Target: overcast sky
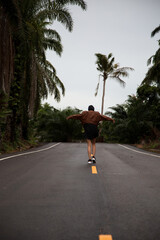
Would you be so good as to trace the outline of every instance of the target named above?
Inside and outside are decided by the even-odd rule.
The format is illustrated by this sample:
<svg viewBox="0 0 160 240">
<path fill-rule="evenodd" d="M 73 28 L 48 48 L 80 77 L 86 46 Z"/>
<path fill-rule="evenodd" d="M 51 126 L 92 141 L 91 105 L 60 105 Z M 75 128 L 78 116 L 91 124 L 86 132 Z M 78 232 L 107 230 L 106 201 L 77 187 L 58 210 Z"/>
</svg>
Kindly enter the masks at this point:
<svg viewBox="0 0 160 240">
<path fill-rule="evenodd" d="M 106 85 L 106 90 L 104 112 L 108 111 L 110 107 L 124 103 L 130 95 L 136 94 L 136 90 L 143 80 L 148 69 L 147 63 L 147 59 L 153 55 L 158 48 L 158 44 L 157 40 L 160 39 L 160 33 L 151 38 L 151 33 L 160 23 L 160 0 L 86 0 L 87 6 L 87 10 L 83 11 L 79 6 L 69 6 L 70 11 L 74 21 L 73 31 L 69 33 L 62 24 L 55 22 L 52 27 L 61 35 L 63 48 L 63 52 L 61 57 L 57 56 L 54 52 L 48 51 L 47 58 L 57 70 L 57 74 L 65 86 L 66 92 L 59 103 L 55 101 L 53 96 L 50 96 L 45 102 L 58 109 L 63 109 L 69 106 L 79 108 L 77 109 L 86 110 L 90 104 L 94 105 L 97 111 L 101 111 L 102 81 L 100 82 L 100 86 L 97 98 L 94 95 L 98 80 L 99 73 L 96 68 L 96 58 L 95 53 L 101 53 L 107 55 L 111 52 L 115 58 L 115 63 L 119 63 L 121 67 L 131 67 L 135 69 L 129 73 L 129 78 L 123 78 L 126 83 L 126 88 L 121 87 L 119 83 L 112 79 L 108 79 Z"/>
</svg>

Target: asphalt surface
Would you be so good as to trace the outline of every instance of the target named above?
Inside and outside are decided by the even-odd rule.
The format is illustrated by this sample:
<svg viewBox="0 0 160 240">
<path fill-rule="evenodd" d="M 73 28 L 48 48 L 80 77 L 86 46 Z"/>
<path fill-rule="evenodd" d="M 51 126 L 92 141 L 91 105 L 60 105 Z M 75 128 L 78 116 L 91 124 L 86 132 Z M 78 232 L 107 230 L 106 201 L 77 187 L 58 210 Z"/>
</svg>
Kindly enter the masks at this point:
<svg viewBox="0 0 160 240">
<path fill-rule="evenodd" d="M 103 240 L 108 240 L 107 235 L 111 235 L 113 240 L 160 240 L 160 155 L 152 154 L 139 150 L 133 147 L 115 144 L 97 144 L 97 162 L 96 164 L 97 174 L 92 174 L 92 166 L 87 164 L 87 151 L 85 143 L 61 143 L 53 147 L 55 143 L 51 143 L 42 147 L 26 151 L 24 155 L 1 155 L 0 158 L 0 240 L 98 240 L 100 235 L 106 235 Z M 30 154 L 29 151 L 37 151 Z"/>
</svg>

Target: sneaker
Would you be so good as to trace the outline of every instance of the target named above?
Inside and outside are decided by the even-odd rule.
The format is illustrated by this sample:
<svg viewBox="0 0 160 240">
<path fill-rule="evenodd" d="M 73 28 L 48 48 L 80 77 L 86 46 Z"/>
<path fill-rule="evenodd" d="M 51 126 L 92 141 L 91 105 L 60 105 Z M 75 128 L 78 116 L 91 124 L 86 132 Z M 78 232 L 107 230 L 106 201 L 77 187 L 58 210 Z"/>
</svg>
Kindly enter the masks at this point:
<svg viewBox="0 0 160 240">
<path fill-rule="evenodd" d="M 96 163 L 96 159 L 95 156 L 92 156 L 92 159 L 93 163 Z"/>
<path fill-rule="evenodd" d="M 92 160 L 90 158 L 88 161 L 88 164 L 92 164 Z"/>
</svg>

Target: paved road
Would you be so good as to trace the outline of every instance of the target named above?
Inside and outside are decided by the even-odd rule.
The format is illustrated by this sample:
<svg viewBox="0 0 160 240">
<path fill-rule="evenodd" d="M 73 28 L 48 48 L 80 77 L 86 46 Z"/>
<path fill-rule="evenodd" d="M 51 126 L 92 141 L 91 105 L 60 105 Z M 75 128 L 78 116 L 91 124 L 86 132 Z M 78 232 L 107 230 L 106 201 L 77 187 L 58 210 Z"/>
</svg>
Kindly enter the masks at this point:
<svg viewBox="0 0 160 240">
<path fill-rule="evenodd" d="M 62 143 L 53 147 L 54 143 L 35 149 L 38 152 L 4 159 L 4 158 L 12 155 L 0 155 L 0 240 L 98 240 L 100 235 L 105 235 L 103 239 L 124 240 L 160 240 L 160 155 L 146 153 L 129 146 L 123 146 L 116 144 L 97 144 L 97 162 L 96 167 L 99 174 L 92 174 L 92 168 L 87 163 L 86 143 Z M 40 151 L 45 148 L 49 148 L 44 151 Z"/>
</svg>

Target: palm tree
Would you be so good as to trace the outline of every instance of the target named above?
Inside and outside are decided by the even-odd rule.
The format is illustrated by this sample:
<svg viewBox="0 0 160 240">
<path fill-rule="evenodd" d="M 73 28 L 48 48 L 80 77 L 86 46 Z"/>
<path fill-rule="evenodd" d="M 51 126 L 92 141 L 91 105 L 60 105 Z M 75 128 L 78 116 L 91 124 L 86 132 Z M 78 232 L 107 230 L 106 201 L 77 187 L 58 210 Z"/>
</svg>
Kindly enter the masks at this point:
<svg viewBox="0 0 160 240">
<path fill-rule="evenodd" d="M 58 87 L 62 90 L 62 94 L 64 94 L 64 85 L 58 77 L 55 69 L 53 65 L 46 60 L 45 51 L 48 49 L 54 50 L 57 54 L 61 55 L 62 51 L 61 39 L 58 33 L 54 30 L 47 28 L 55 21 L 60 21 L 70 32 L 73 27 L 73 21 L 70 13 L 67 7 L 68 4 L 78 4 L 84 11 L 86 8 L 86 3 L 82 0 L 38 0 L 0 0 L 0 7 L 3 8 L 9 20 L 10 32 L 13 39 L 14 51 L 13 62 L 15 62 L 14 71 L 14 80 L 11 87 L 9 106 L 13 110 L 12 119 L 14 126 L 11 130 L 15 129 L 17 114 L 19 114 L 19 121 L 22 127 L 22 134 L 24 138 L 27 138 L 27 129 L 29 117 L 33 116 L 33 114 L 38 108 L 41 98 L 47 97 L 48 93 L 54 94 L 55 100 L 60 101 L 60 93 Z"/>
<path fill-rule="evenodd" d="M 71 31 L 73 26 L 73 21 L 71 15 L 66 7 L 66 4 L 76 4 L 80 5 L 84 10 L 85 8 L 84 1 L 57 1 L 51 1 L 47 0 L 43 2 L 38 0 L 36 1 L 30 0 L 31 3 L 27 12 L 26 5 L 28 6 L 28 0 L 25 0 L 26 3 L 25 8 L 22 12 L 24 13 L 23 19 L 26 19 L 24 27 L 25 31 L 25 39 L 29 38 L 29 42 L 24 41 L 26 50 L 27 57 L 26 64 L 26 78 L 23 80 L 27 80 L 27 85 L 32 85 L 36 88 L 30 88 L 32 92 L 28 91 L 28 92 L 25 89 L 24 96 L 26 96 L 25 106 L 29 101 L 32 111 L 29 112 L 33 115 L 34 109 L 34 103 L 41 102 L 37 99 L 37 95 L 41 99 L 47 97 L 48 93 L 54 94 L 54 98 L 58 101 L 60 100 L 60 93 L 58 87 L 59 86 L 62 91 L 63 96 L 64 94 L 64 86 L 56 74 L 56 71 L 52 64 L 47 61 L 45 55 L 45 51 L 48 49 L 54 50 L 57 54 L 61 55 L 62 51 L 61 39 L 59 35 L 55 30 L 49 29 L 46 27 L 52 24 L 54 20 L 57 20 L 64 24 L 69 31 Z M 31 74 L 31 67 L 37 73 L 37 80 L 35 74 Z M 27 110 L 23 105 L 24 113 L 24 117 Z M 26 132 L 27 127 L 25 123 L 23 128 Z M 31 63 L 31 66 L 27 66 Z M 33 92 L 36 94 L 31 94 Z M 31 102 L 35 99 L 35 101 Z"/>
<path fill-rule="evenodd" d="M 160 89 L 160 40 L 158 41 L 159 47 L 157 51 L 156 51 L 155 55 L 153 55 L 148 59 L 147 63 L 148 67 L 150 64 L 154 64 L 148 69 L 148 71 L 145 78 L 144 79 L 142 83 L 142 84 L 145 83 L 151 84 L 152 83 L 156 83 L 159 89 Z M 157 34 L 160 30 L 160 25 L 154 29 L 151 34 L 151 37 L 154 37 L 156 33 Z"/>
<path fill-rule="evenodd" d="M 125 86 L 125 82 L 121 79 L 121 75 L 122 77 L 126 77 L 130 74 L 128 74 L 128 70 L 133 70 L 133 68 L 127 67 L 125 67 L 119 68 L 119 64 L 117 62 L 115 65 L 114 60 L 115 60 L 111 52 L 110 54 L 109 52 L 108 56 L 98 53 L 95 54 L 97 58 L 96 65 L 97 63 L 97 69 L 100 73 L 99 77 L 99 82 L 101 76 L 103 77 L 103 88 L 102 101 L 101 110 L 101 114 L 103 114 L 104 105 L 105 89 L 106 81 L 108 77 L 112 78 L 118 81 L 123 87 Z M 95 95 L 96 96 L 98 92 L 99 86 L 99 84 L 100 83 L 98 82 Z"/>
<path fill-rule="evenodd" d="M 8 102 L 13 110 L 13 105 L 15 106 L 15 100 L 19 95 L 19 99 L 17 99 L 17 108 L 15 107 L 14 108 L 12 121 L 15 127 L 15 125 L 18 111 L 22 129 L 22 137 L 26 139 L 28 138 L 28 125 L 29 117 L 32 117 L 36 110 L 38 110 L 34 108 L 39 106 L 41 96 L 42 97 L 46 97 L 49 92 L 54 95 L 56 100 L 60 100 L 60 94 L 57 86 L 59 85 L 62 90 L 62 94 L 64 94 L 64 87 L 62 83 L 56 74 L 55 68 L 46 60 L 45 51 L 49 48 L 54 50 L 57 54 L 61 55 L 62 49 L 61 40 L 59 34 L 55 31 L 51 29 L 47 29 L 47 26 L 52 23 L 51 18 L 51 13 L 53 16 L 53 9 L 49 10 L 49 6 L 45 5 L 47 1 L 33 0 L 28 1 L 24 0 L 23 3 L 20 1 L 16 1 L 17 4 L 16 7 L 18 19 L 17 29 L 12 33 L 14 38 L 15 50 L 15 60 L 16 58 L 15 72 L 16 76 L 12 85 L 11 98 L 13 101 Z M 44 87 L 47 93 L 44 95 L 44 91 Z M 71 24 L 67 19 L 67 24 Z M 11 27 L 15 30 L 16 26 Z M 14 127 L 11 129 L 16 129 Z"/>
</svg>

